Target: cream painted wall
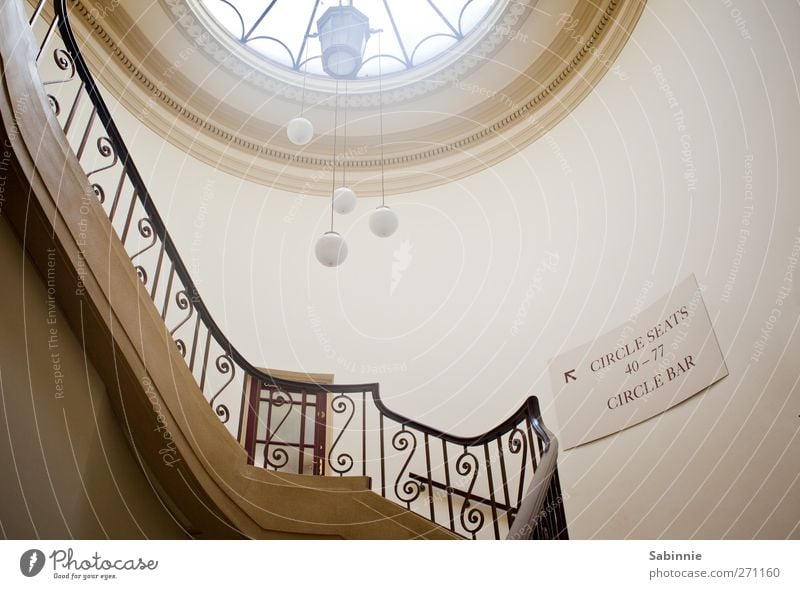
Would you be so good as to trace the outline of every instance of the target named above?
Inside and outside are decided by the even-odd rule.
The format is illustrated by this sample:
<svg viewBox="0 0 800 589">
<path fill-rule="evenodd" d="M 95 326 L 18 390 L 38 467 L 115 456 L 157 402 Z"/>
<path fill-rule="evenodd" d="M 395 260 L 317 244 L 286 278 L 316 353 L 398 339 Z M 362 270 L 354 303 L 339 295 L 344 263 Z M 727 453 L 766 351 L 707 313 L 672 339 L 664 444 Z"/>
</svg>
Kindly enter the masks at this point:
<svg viewBox="0 0 800 589">
<path fill-rule="evenodd" d="M 546 137 L 499 165 L 448 186 L 389 199 L 401 218 L 401 229 L 391 239 L 379 240 L 368 233 L 367 216 L 377 199 L 364 197 L 354 214 L 335 220 L 350 246 L 350 259 L 338 270 L 323 268 L 313 258 L 313 243 L 328 224 L 328 203 L 251 184 L 220 173 L 165 144 L 118 107 L 115 113 L 174 237 L 218 322 L 253 364 L 337 374 L 337 382 L 380 381 L 387 405 L 410 417 L 456 433 L 478 433 L 494 425 L 533 393 L 541 398 L 547 423 L 558 433 L 559 417 L 553 413 L 547 360 L 621 323 L 638 307 L 651 303 L 691 272 L 705 288 L 705 300 L 731 374 L 723 381 L 657 418 L 561 455 L 560 465 L 571 532 L 575 538 L 800 538 L 800 392 L 798 381 L 800 294 L 793 280 L 800 243 L 800 109 L 796 70 L 800 65 L 800 10 L 795 3 L 756 4 L 726 0 L 685 3 L 651 0 L 614 72 L 607 75 L 588 99 Z"/>
<path fill-rule="evenodd" d="M 7 221 L 0 220 L 0 270 L 5 279 L 0 282 L 0 297 L 5 311 L 0 315 L 0 475 L 0 537 L 15 539 L 144 539 L 174 539 L 187 537 L 156 496 L 125 439 L 110 404 L 104 384 L 84 354 L 79 336 L 73 332 L 52 297 L 60 262 L 54 251 L 50 273 L 43 280 L 27 257 Z"/>
</svg>

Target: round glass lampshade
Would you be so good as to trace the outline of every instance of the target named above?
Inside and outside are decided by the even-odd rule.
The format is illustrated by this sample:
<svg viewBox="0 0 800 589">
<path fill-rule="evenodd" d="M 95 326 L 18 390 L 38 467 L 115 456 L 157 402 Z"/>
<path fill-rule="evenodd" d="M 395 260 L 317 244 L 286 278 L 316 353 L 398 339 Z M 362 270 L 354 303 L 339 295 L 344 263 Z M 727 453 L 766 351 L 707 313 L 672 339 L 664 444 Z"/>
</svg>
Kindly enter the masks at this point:
<svg viewBox="0 0 800 589">
<path fill-rule="evenodd" d="M 379 206 L 370 214 L 369 221 L 370 228 L 373 234 L 379 237 L 389 237 L 395 233 L 399 225 L 399 221 L 395 212 L 387 206 Z"/>
<path fill-rule="evenodd" d="M 347 257 L 348 252 L 348 248 L 346 243 L 339 233 L 330 231 L 322 235 L 317 241 L 315 247 L 315 254 L 319 262 L 323 265 L 329 267 L 336 267 L 343 263 Z"/>
<path fill-rule="evenodd" d="M 297 145 L 306 145 L 313 137 L 313 125 L 308 119 L 301 117 L 296 117 L 289 121 L 287 128 L 287 136 L 291 142 Z"/>
<path fill-rule="evenodd" d="M 357 198 L 355 192 L 348 187 L 343 186 L 336 189 L 334 192 L 333 206 L 335 211 L 340 214 L 348 214 L 355 209 L 357 202 Z"/>
</svg>

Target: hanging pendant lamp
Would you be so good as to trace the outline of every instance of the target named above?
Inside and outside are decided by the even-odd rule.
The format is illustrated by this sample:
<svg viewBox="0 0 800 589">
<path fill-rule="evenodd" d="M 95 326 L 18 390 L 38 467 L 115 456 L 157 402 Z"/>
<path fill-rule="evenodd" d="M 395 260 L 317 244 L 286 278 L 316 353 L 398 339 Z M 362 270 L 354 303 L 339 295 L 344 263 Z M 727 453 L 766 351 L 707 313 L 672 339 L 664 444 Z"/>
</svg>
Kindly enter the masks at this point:
<svg viewBox="0 0 800 589">
<path fill-rule="evenodd" d="M 388 237 L 394 234 L 398 228 L 399 224 L 398 218 L 395 212 L 385 204 L 385 184 L 384 151 L 382 93 L 381 42 L 381 31 L 378 31 L 378 58 L 379 102 L 380 139 L 381 175 L 381 205 L 376 208 L 370 215 L 369 220 L 369 225 L 373 234 L 382 238 Z"/>
<path fill-rule="evenodd" d="M 365 46 L 370 34 L 369 21 L 368 17 L 354 7 L 350 0 L 344 6 L 340 0 L 339 5 L 329 7 L 323 15 L 317 20 L 317 27 L 322 53 L 322 65 L 325 72 L 332 77 L 339 79 L 354 78 L 357 74 L 362 65 Z"/>
<path fill-rule="evenodd" d="M 357 202 L 357 198 L 356 194 L 351 188 L 347 186 L 346 177 L 347 166 L 345 161 L 348 156 L 347 153 L 348 89 L 347 81 L 345 81 L 344 100 L 344 114 L 343 137 L 342 160 L 342 185 L 334 191 L 334 208 L 337 213 L 342 214 L 348 214 L 355 209 Z"/>
<path fill-rule="evenodd" d="M 335 267 L 340 265 L 346 260 L 348 253 L 348 248 L 346 242 L 339 233 L 334 231 L 334 216 L 336 193 L 336 152 L 338 117 L 338 81 L 337 79 L 334 103 L 334 144 L 332 164 L 331 206 L 330 221 L 330 230 L 322 235 L 317 241 L 315 247 L 315 254 L 318 261 L 323 265 L 329 267 Z"/>
<path fill-rule="evenodd" d="M 318 261 L 323 265 L 329 267 L 336 267 L 343 263 L 347 257 L 348 253 L 348 247 L 346 242 L 338 232 L 332 231 L 328 231 L 321 236 L 316 243 L 315 248 L 315 254 Z"/>
<path fill-rule="evenodd" d="M 357 196 L 353 190 L 346 186 L 338 187 L 334 192 L 334 208 L 337 213 L 342 214 L 348 214 L 354 210 L 357 202 Z"/>
<path fill-rule="evenodd" d="M 307 69 L 307 56 L 308 46 L 307 37 L 303 40 L 306 52 L 306 59 L 303 63 L 303 82 L 301 96 L 301 108 L 300 115 L 290 120 L 286 129 L 288 139 L 294 144 L 300 146 L 308 144 L 313 137 L 314 130 L 312 124 L 308 119 L 304 117 L 304 104 Z"/>
</svg>

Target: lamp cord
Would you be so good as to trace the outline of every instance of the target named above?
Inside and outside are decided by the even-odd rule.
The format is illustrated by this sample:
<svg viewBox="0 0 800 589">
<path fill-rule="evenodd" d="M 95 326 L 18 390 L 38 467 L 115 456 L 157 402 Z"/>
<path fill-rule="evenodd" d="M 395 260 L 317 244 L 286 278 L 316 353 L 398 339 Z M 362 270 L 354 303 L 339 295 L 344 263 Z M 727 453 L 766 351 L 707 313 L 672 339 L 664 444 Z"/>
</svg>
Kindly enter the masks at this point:
<svg viewBox="0 0 800 589">
<path fill-rule="evenodd" d="M 333 149 L 332 172 L 331 204 L 331 212 L 330 231 L 333 232 L 334 214 L 334 198 L 335 188 L 336 166 L 337 135 L 338 123 L 338 97 L 339 81 L 337 78 L 335 88 L 334 113 L 334 142 Z"/>
<path fill-rule="evenodd" d="M 305 51 L 306 59 L 303 63 L 303 78 L 301 94 L 301 107 L 300 116 L 303 117 L 305 104 L 304 102 L 306 85 L 307 69 L 307 65 L 308 61 L 307 57 L 308 53 L 308 37 L 306 37 L 305 42 Z M 301 57 L 302 60 L 302 54 Z"/>
<path fill-rule="evenodd" d="M 382 31 L 378 33 L 378 72 L 379 88 L 379 110 L 380 132 L 380 144 L 381 166 L 381 202 L 382 206 L 385 206 L 385 183 L 384 179 L 385 175 L 384 158 L 383 122 L 382 91 L 382 77 L 381 54 L 382 56 L 381 41 Z"/>
<path fill-rule="evenodd" d="M 347 159 L 347 133 L 348 111 L 348 81 L 345 79 L 344 88 L 344 117 L 343 140 L 342 178 L 342 187 L 347 186 L 346 181 Z"/>
</svg>

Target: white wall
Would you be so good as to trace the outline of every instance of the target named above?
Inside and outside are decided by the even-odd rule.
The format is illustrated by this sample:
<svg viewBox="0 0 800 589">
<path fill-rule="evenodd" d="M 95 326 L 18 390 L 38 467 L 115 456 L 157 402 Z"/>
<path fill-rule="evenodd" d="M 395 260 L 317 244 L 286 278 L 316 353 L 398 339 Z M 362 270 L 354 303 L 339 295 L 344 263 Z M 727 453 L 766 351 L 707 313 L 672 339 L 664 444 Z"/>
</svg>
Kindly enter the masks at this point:
<svg viewBox="0 0 800 589">
<path fill-rule="evenodd" d="M 286 369 L 336 373 L 338 382 L 380 381 L 387 405 L 411 417 L 455 433 L 479 433 L 494 425 L 532 393 L 541 397 L 547 423 L 558 433 L 547 372 L 548 359 L 623 322 L 634 308 L 654 301 L 691 272 L 705 288 L 705 300 L 731 374 L 725 380 L 657 418 L 561 455 L 561 470 L 573 538 L 703 538 L 800 537 L 800 465 L 798 376 L 800 296 L 792 280 L 800 244 L 800 107 L 795 68 L 800 67 L 800 8 L 792 3 L 650 1 L 614 73 L 609 74 L 573 114 L 542 139 L 498 166 L 447 186 L 389 199 L 402 220 L 398 234 L 382 242 L 369 233 L 366 216 L 377 201 L 366 197 L 352 216 L 336 218 L 336 227 L 348 240 L 351 256 L 339 270 L 324 269 L 313 258 L 313 241 L 327 228 L 328 202 L 259 187 L 220 173 L 167 145 L 118 109 L 138 163 L 205 298 L 224 330 L 253 363 Z M 408 263 L 393 291 L 393 255 L 409 245 Z M 753 356 L 760 337 L 764 348 L 760 357 Z M 791 292 L 779 307 L 781 287 Z"/>
</svg>

